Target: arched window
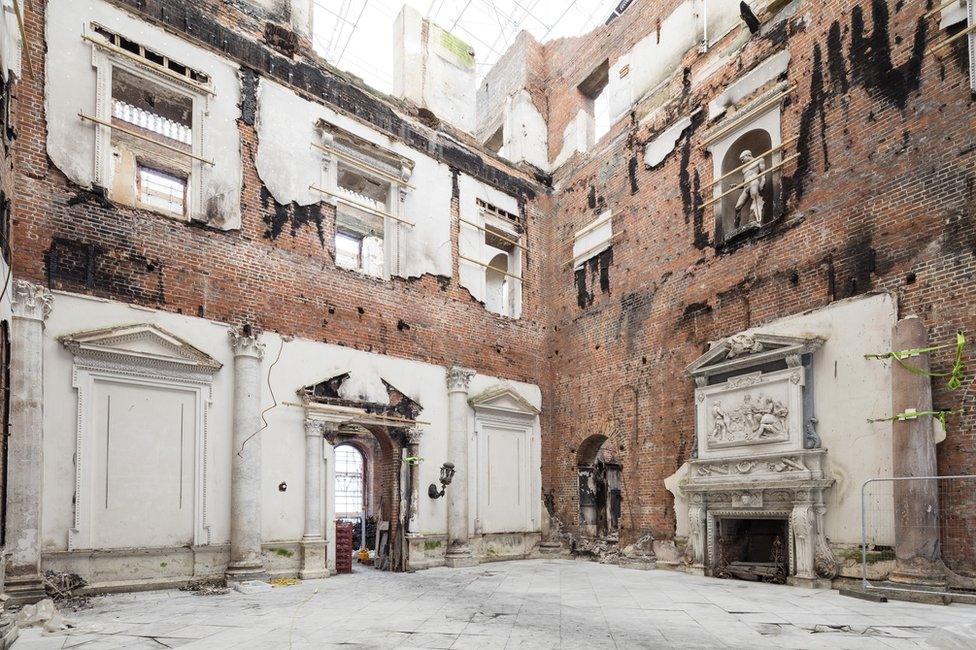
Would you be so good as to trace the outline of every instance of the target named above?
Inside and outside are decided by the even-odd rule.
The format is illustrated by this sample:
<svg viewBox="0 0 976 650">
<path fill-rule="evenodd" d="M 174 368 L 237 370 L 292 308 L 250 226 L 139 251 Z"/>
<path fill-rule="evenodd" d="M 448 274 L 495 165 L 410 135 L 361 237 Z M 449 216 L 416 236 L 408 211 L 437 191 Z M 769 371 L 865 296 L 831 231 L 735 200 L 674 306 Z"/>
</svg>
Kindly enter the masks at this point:
<svg viewBox="0 0 976 650">
<path fill-rule="evenodd" d="M 361 517 L 365 510 L 365 462 L 363 454 L 355 447 L 351 445 L 340 445 L 335 448 L 335 512 L 337 518 L 348 518 Z"/>
</svg>

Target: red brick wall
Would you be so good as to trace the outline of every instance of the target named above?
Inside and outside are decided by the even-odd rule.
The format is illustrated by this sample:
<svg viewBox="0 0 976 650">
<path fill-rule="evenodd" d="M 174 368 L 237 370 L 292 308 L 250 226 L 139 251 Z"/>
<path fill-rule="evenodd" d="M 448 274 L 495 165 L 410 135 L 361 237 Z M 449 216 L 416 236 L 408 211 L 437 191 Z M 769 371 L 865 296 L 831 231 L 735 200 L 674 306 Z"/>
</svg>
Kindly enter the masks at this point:
<svg viewBox="0 0 976 650">
<path fill-rule="evenodd" d="M 243 165 L 242 230 L 225 232 L 192 225 L 138 209 L 120 208 L 70 183 L 45 154 L 43 3 L 33 3 L 25 18 L 36 71 L 35 78 L 24 80 L 17 91 L 21 100 L 15 156 L 20 173 L 14 220 L 14 268 L 18 277 L 64 289 L 232 323 L 249 321 L 263 328 L 315 340 L 445 365 L 458 361 L 486 374 L 539 383 L 545 368 L 539 259 L 530 254 L 526 264 L 523 318 L 514 321 L 489 313 L 458 284 L 456 266 L 452 279 L 427 276 L 414 280 L 376 280 L 335 267 L 333 259 L 334 212 L 330 205 L 306 212 L 276 205 L 264 190 L 253 164 L 258 141 L 254 127 L 239 121 Z M 262 23 L 224 3 L 211 1 L 212 15 L 241 32 L 259 35 Z M 536 248 L 541 229 L 536 211 L 527 209 L 527 246 Z M 166 2 L 148 2 L 152 16 L 169 16 Z M 451 247 L 457 250 L 457 205 L 455 199 Z M 268 237 L 274 219 L 284 219 L 279 237 Z"/>
<path fill-rule="evenodd" d="M 976 216 L 976 112 L 960 45 L 943 61 L 927 54 L 917 73 L 910 64 L 923 3 L 879 2 L 891 14 L 887 31 L 873 17 L 872 0 L 833 0 L 802 4 L 787 30 L 752 39 L 739 55 L 701 86 L 685 94 L 678 72 L 665 113 L 642 128 L 621 119 L 612 134 L 626 133 L 610 150 L 574 159 L 555 173 L 553 240 L 546 271 L 552 385 L 547 387 L 548 418 L 544 430 L 544 491 L 553 495 L 561 521 L 577 524 L 575 457 L 580 443 L 591 434 L 611 432 L 624 460 L 623 541 L 651 529 L 659 540 L 674 535 L 673 502 L 662 481 L 689 458 L 693 427 L 693 383 L 681 373 L 714 340 L 769 320 L 874 290 L 896 293 L 902 316 L 917 313 L 925 319 L 933 342 L 947 342 L 958 327 L 976 337 Z M 704 196 L 712 179 L 712 162 L 699 142 L 708 125 L 697 123 L 660 167 L 648 171 L 639 159 L 633 193 L 627 164 L 658 131 L 705 104 L 731 80 L 783 46 L 793 54 L 788 79 L 799 87 L 783 108 L 783 138 L 799 133 L 800 166 L 787 166 L 785 184 L 793 187 L 784 218 L 765 236 L 716 252 L 712 209 L 696 210 L 695 176 Z M 674 4 L 643 1 L 629 8 L 621 19 L 587 37 L 549 46 L 550 151 L 559 151 L 562 129 L 580 107 L 576 84 L 601 58 L 619 56 L 642 36 L 651 32 Z M 616 241 L 607 271 L 608 290 L 599 287 L 599 271 L 585 273 L 593 304 L 580 308 L 574 274 L 569 266 L 573 234 L 605 208 L 613 208 Z M 976 440 L 972 390 L 966 396 L 969 413 L 949 420 L 948 440 L 938 447 L 941 474 L 976 473 Z M 976 505 L 971 494 L 956 523 L 971 543 L 976 536 Z M 637 443 L 633 439 L 633 411 L 628 402 L 626 418 L 609 406 L 637 390 Z M 949 394 L 935 381 L 936 408 L 958 408 L 962 392 Z M 706 57 L 690 51 L 683 64 L 696 71 L 738 33 L 733 32 Z M 976 571 L 971 555 L 953 554 L 956 569 Z M 928 43 L 945 36 L 933 18 L 926 22 Z M 951 364 L 949 352 L 935 354 L 934 367 L 944 370 Z M 830 31 L 835 20 L 843 47 L 831 47 Z M 865 52 L 851 47 L 856 35 L 871 39 Z M 863 30 L 851 16 L 858 6 L 863 13 Z M 682 181 L 692 202 L 682 201 Z"/>
</svg>

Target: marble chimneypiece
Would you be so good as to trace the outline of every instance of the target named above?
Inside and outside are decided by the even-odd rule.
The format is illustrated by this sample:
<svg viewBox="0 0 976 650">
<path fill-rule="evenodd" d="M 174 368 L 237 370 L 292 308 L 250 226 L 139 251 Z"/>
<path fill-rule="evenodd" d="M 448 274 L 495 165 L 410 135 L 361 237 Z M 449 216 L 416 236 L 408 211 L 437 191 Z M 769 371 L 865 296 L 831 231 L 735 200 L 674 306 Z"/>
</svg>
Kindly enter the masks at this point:
<svg viewBox="0 0 976 650">
<path fill-rule="evenodd" d="M 774 534 L 768 561 L 756 563 L 759 578 L 764 567 L 783 567 L 776 578 L 803 586 L 824 586 L 836 573 L 836 565 L 824 535 L 825 492 L 835 481 L 823 471 L 826 453 L 816 432 L 812 388 L 814 354 L 824 341 L 759 334 L 738 334 L 715 345 L 686 370 L 696 380 L 696 455 L 679 487 L 687 498 L 689 529 L 688 547 L 695 571 L 711 575 L 727 575 L 729 544 L 720 531 L 739 530 L 744 539 L 734 540 L 741 547 L 766 547 L 767 540 L 748 540 L 749 531 L 783 530 L 785 540 Z M 778 520 L 783 526 L 763 525 L 761 520 Z M 736 519 L 737 525 L 722 524 Z"/>
</svg>

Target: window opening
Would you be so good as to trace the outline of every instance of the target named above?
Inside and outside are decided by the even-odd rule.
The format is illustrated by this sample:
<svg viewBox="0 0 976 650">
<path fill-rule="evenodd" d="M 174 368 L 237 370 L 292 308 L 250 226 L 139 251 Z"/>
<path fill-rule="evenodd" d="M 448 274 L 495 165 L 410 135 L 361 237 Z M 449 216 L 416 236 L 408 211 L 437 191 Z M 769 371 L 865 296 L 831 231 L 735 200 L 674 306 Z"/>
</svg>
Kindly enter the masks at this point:
<svg viewBox="0 0 976 650">
<path fill-rule="evenodd" d="M 200 72 L 182 64 L 111 31 L 96 23 L 92 23 L 92 30 L 104 39 L 107 43 L 115 48 L 127 53 L 133 57 L 141 60 L 145 64 L 164 69 L 168 72 L 199 84 L 210 84 L 210 78 L 207 74 Z"/>
<path fill-rule="evenodd" d="M 611 124 L 608 87 L 609 77 L 609 61 L 605 60 L 590 73 L 590 75 L 577 87 L 586 100 L 584 105 L 592 120 L 592 128 L 588 134 L 588 145 L 592 147 L 597 142 L 610 130 Z"/>
<path fill-rule="evenodd" d="M 184 214 L 187 188 L 186 179 L 153 168 L 140 165 L 138 177 L 139 197 L 142 204 L 180 214 Z"/>
</svg>

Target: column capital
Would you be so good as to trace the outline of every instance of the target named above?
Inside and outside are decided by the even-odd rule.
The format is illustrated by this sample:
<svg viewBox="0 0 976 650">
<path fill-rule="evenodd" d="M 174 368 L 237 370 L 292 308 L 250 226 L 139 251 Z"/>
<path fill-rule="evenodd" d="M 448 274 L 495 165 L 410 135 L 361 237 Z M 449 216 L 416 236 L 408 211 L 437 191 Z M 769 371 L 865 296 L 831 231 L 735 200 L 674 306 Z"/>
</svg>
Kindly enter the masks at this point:
<svg viewBox="0 0 976 650">
<path fill-rule="evenodd" d="M 305 434 L 308 437 L 322 437 L 322 422 L 307 417 L 304 422 Z"/>
<path fill-rule="evenodd" d="M 15 317 L 44 321 L 53 308 L 53 294 L 45 287 L 31 283 L 25 280 L 14 280 L 12 284 L 11 300 L 12 312 Z"/>
<path fill-rule="evenodd" d="M 467 392 L 471 377 L 477 373 L 473 370 L 456 364 L 450 367 L 447 372 L 446 379 L 447 387 L 449 392 Z"/>
<path fill-rule="evenodd" d="M 407 429 L 405 433 L 405 442 L 409 445 L 417 445 L 419 444 L 423 434 L 423 430 L 419 427 L 412 427 Z"/>
<path fill-rule="evenodd" d="M 265 347 L 264 343 L 260 342 L 258 333 L 248 328 L 234 328 L 229 331 L 229 336 L 235 357 L 246 356 L 259 359 L 263 358 Z"/>
</svg>

